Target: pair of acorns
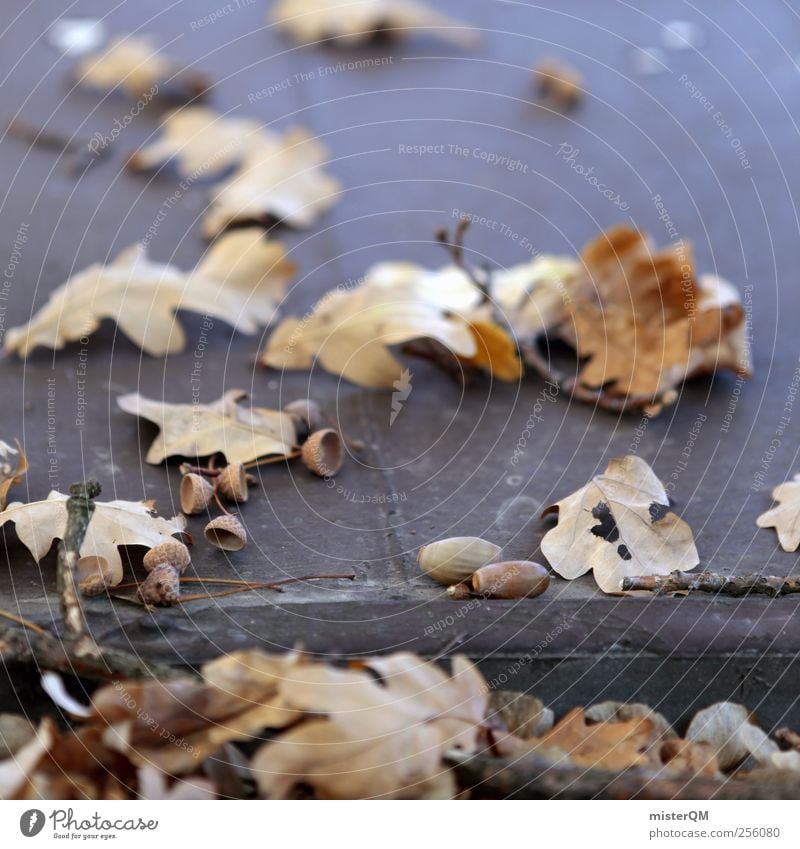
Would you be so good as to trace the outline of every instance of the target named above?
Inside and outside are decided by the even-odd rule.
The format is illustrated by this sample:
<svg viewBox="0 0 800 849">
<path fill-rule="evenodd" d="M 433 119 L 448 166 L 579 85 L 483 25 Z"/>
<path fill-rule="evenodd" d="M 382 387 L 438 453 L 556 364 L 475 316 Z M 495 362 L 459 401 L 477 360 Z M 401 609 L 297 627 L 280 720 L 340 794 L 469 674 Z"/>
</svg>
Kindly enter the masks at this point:
<svg viewBox="0 0 800 849">
<path fill-rule="evenodd" d="M 550 584 L 550 573 L 540 564 L 530 561 L 502 561 L 502 547 L 478 537 L 454 537 L 431 543 L 418 550 L 417 559 L 422 570 L 437 582 L 446 586 L 448 596 L 459 600 L 477 596 L 486 598 L 505 599 L 535 598 L 545 592 Z"/>
<path fill-rule="evenodd" d="M 328 426 L 318 404 L 311 399 L 302 399 L 286 405 L 284 409 L 294 420 L 300 457 L 307 468 L 317 476 L 328 477 L 336 474 L 342 467 L 345 455 L 344 440 L 339 431 Z M 248 487 L 255 482 L 254 476 L 248 473 L 246 464 L 232 463 L 220 469 L 196 469 L 187 466 L 180 486 L 180 502 L 182 511 L 189 516 L 204 513 L 215 496 L 236 504 L 245 503 L 248 499 Z M 209 544 L 226 551 L 240 551 L 247 543 L 246 529 L 236 515 L 226 512 L 211 520 L 204 529 L 204 537 Z M 250 467 L 256 467 L 260 462 L 256 461 Z"/>
</svg>

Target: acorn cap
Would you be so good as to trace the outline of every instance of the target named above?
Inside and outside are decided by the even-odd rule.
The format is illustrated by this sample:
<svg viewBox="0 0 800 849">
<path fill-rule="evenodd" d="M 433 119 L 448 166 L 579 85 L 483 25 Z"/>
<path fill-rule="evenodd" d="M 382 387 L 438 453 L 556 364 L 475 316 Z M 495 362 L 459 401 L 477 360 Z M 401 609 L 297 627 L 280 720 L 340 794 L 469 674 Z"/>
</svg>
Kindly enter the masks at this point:
<svg viewBox="0 0 800 849">
<path fill-rule="evenodd" d="M 213 487 L 207 479 L 195 473 L 188 473 L 182 478 L 180 486 L 180 503 L 182 512 L 189 515 L 201 513 L 206 509 L 213 496 Z"/>
<path fill-rule="evenodd" d="M 285 413 L 289 413 L 299 422 L 301 426 L 298 430 L 298 441 L 303 442 L 311 432 L 321 429 L 325 423 L 323 414 L 318 403 L 312 399 L 306 398 L 293 401 L 283 407 Z"/>
<path fill-rule="evenodd" d="M 144 568 L 149 572 L 162 565 L 168 565 L 175 569 L 178 574 L 182 574 L 189 565 L 191 558 L 188 548 L 181 542 L 177 540 L 169 540 L 155 546 L 146 553 L 143 560 Z"/>
<path fill-rule="evenodd" d="M 145 604 L 163 606 L 171 606 L 177 604 L 180 594 L 180 580 L 179 575 L 175 568 L 167 564 L 161 564 L 152 569 L 138 591 L 138 596 Z"/>
<path fill-rule="evenodd" d="M 207 524 L 204 530 L 205 539 L 209 544 L 226 551 L 238 551 L 244 548 L 247 542 L 247 534 L 244 527 L 237 517 L 229 514 L 225 514 L 214 519 Z"/>
<path fill-rule="evenodd" d="M 302 459 L 305 465 L 315 474 L 321 477 L 328 477 L 336 474 L 342 467 L 344 460 L 344 445 L 340 435 L 335 429 L 324 429 L 313 432 L 302 446 Z"/>
<path fill-rule="evenodd" d="M 220 494 L 228 500 L 237 503 L 243 503 L 247 501 L 248 497 L 248 476 L 243 464 L 239 463 L 232 463 L 221 469 L 215 481 L 216 487 Z"/>
</svg>

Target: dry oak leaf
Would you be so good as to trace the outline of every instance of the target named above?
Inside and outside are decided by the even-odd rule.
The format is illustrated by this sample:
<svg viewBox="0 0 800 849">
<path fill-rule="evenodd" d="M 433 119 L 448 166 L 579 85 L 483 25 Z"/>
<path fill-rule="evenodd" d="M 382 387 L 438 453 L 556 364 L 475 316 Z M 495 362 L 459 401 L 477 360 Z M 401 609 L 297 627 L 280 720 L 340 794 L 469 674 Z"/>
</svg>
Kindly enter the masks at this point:
<svg viewBox="0 0 800 849">
<path fill-rule="evenodd" d="M 169 519 L 153 515 L 152 503 L 117 500 L 108 502 L 97 502 L 82 545 L 78 565 L 79 580 L 82 587 L 114 586 L 122 582 L 123 566 L 117 546 L 140 545 L 151 548 L 182 532 L 186 525 L 182 515 Z M 54 539 L 62 539 L 67 525 L 66 495 L 52 490 L 46 500 L 28 503 L 13 503 L 0 513 L 0 528 L 8 522 L 14 522 L 17 536 L 38 563 L 51 547 Z"/>
<path fill-rule="evenodd" d="M 784 482 L 773 489 L 772 494 L 773 499 L 779 505 L 763 513 L 757 519 L 757 526 L 763 528 L 775 527 L 777 531 L 780 544 L 784 551 L 796 551 L 800 543 L 800 474 L 796 474 L 791 481 Z"/>
<path fill-rule="evenodd" d="M 28 469 L 27 459 L 18 440 L 16 440 L 16 449 L 0 439 L 0 512 L 6 508 L 8 491 L 13 486 L 21 482 Z M 17 458 L 13 460 L 12 455 Z"/>
<path fill-rule="evenodd" d="M 161 431 L 149 448 L 146 458 L 148 463 L 158 464 L 168 457 L 177 455 L 191 458 L 208 456 L 221 451 L 230 463 L 243 463 L 268 455 L 288 455 L 297 447 L 296 419 L 286 413 L 265 408 L 241 406 L 238 402 L 248 395 L 243 390 L 233 389 L 211 404 L 176 404 L 147 399 L 137 393 L 132 393 L 118 397 L 118 406 L 127 413 L 145 418 L 158 426 Z"/>
<path fill-rule="evenodd" d="M 202 763 L 231 741 L 245 742 L 258 738 L 264 729 L 279 729 L 298 721 L 302 712 L 286 703 L 279 691 L 282 682 L 297 666 L 306 662 L 302 655 L 291 653 L 281 656 L 270 656 L 254 649 L 225 655 L 203 666 L 202 681 L 190 678 L 165 681 L 130 681 L 101 688 L 93 696 L 90 710 L 82 715 L 82 720 L 101 729 L 103 742 L 111 750 L 122 753 L 138 767 L 153 766 L 169 774 L 185 774 L 195 771 Z"/>
<path fill-rule="evenodd" d="M 569 762 L 582 768 L 620 771 L 630 767 L 644 767 L 660 765 L 658 750 L 661 733 L 652 720 L 645 717 L 635 717 L 625 720 L 594 723 L 589 723 L 582 708 L 574 708 L 547 733 L 529 741 L 532 747 L 556 748 L 562 750 Z"/>
<path fill-rule="evenodd" d="M 185 345 L 185 334 L 174 316 L 177 310 L 187 310 L 224 321 L 242 332 L 251 334 L 272 321 L 296 267 L 285 259 L 283 247 L 278 243 L 265 240 L 259 228 L 248 228 L 229 234 L 210 247 L 205 257 L 192 271 L 184 272 L 171 265 L 149 261 L 144 246 L 136 245 L 126 249 L 109 265 L 97 263 L 75 275 L 51 294 L 47 302 L 26 325 L 9 330 L 4 349 L 26 357 L 37 345 L 58 349 L 95 331 L 103 319 L 113 319 L 121 331 L 148 354 L 161 355 L 181 352 Z"/>
<path fill-rule="evenodd" d="M 127 36 L 116 38 L 105 50 L 87 55 L 78 63 L 75 74 L 79 85 L 101 90 L 110 91 L 118 88 L 134 98 L 142 98 L 144 105 L 158 95 L 183 101 L 192 100 L 202 96 L 210 86 L 210 80 L 203 74 L 182 67 L 174 61 L 163 55 L 148 36 Z"/>
<path fill-rule="evenodd" d="M 696 280 L 689 248 L 683 243 L 655 252 L 644 234 L 623 226 L 604 233 L 584 248 L 582 255 L 585 271 L 574 284 L 575 292 L 569 308 L 569 319 L 564 326 L 566 337 L 575 347 L 578 357 L 585 360 L 577 380 L 588 389 L 600 389 L 617 396 L 654 399 L 686 378 L 709 368 L 742 369 L 746 351 L 736 351 L 737 356 L 720 358 L 729 335 L 743 323 L 744 312 L 731 285 L 712 275 Z M 749 375 L 749 363 L 742 370 Z"/>
<path fill-rule="evenodd" d="M 257 751 L 250 765 L 262 796 L 269 798 L 287 798 L 299 783 L 310 785 L 320 797 L 341 799 L 364 798 L 417 798 L 421 796 L 453 796 L 456 784 L 441 762 L 445 752 L 453 748 L 474 752 L 487 707 L 487 686 L 474 666 L 463 657 L 453 657 L 451 677 L 442 669 L 411 654 L 401 653 L 360 663 L 361 668 L 343 670 L 320 664 L 299 665 L 280 685 L 280 693 L 290 706 L 303 710 L 309 717 Z"/>
<path fill-rule="evenodd" d="M 559 257 L 543 257 L 503 274 L 492 285 L 493 294 L 504 283 L 506 316 L 522 348 L 532 348 L 538 337 L 547 334 L 560 338 L 574 348 L 581 364 L 577 378 L 578 387 L 602 404 L 651 408 L 654 413 L 673 398 L 681 381 L 702 373 L 730 370 L 745 378 L 753 371 L 746 336 L 745 314 L 737 291 L 726 281 L 712 274 L 696 277 L 688 244 L 682 241 L 671 248 L 655 251 L 645 235 L 624 225 L 602 234 L 584 248 L 579 265 Z M 515 308 L 511 299 L 514 290 L 525 292 Z"/>
<path fill-rule="evenodd" d="M 247 147 L 236 170 L 212 192 L 211 202 L 201 222 L 204 237 L 211 239 L 230 226 L 252 223 L 266 224 L 271 221 L 278 221 L 297 228 L 308 228 L 337 201 L 341 188 L 340 182 L 321 167 L 329 157 L 324 145 L 303 129 L 294 128 L 281 137 L 266 137 L 263 133 L 259 145 Z"/>
<path fill-rule="evenodd" d="M 575 493 L 545 510 L 543 515 L 557 513 L 559 523 L 544 536 L 541 546 L 542 552 L 556 572 L 563 577 L 572 580 L 591 570 L 600 589 L 608 593 L 620 592 L 624 576 L 666 575 L 674 571 L 687 571 L 699 564 L 699 558 L 690 527 L 671 510 L 665 489 L 647 463 L 638 456 L 611 459 L 605 472 L 597 476 Z"/>
<path fill-rule="evenodd" d="M 471 47 L 477 40 L 477 34 L 458 21 L 435 11 L 425 4 L 414 0 L 280 0 L 268 16 L 268 23 L 275 23 L 302 44 L 335 39 L 338 45 L 351 46 L 368 41 L 379 34 L 394 37 L 407 36 L 418 30 L 423 34 L 432 34 L 465 47 Z"/>
<path fill-rule="evenodd" d="M 521 368 L 514 343 L 504 330 L 478 312 L 482 293 L 462 270 L 450 266 L 433 272 L 410 263 L 383 263 L 369 270 L 361 286 L 350 289 L 340 287 L 326 294 L 304 318 L 286 318 L 272 333 L 260 358 L 262 364 L 281 369 L 310 369 L 318 362 L 323 369 L 365 387 L 390 389 L 400 379 L 403 367 L 388 348 L 418 340 L 428 340 L 439 344 L 463 361 L 491 371 L 501 379 L 517 380 Z"/>
<path fill-rule="evenodd" d="M 157 168 L 174 158 L 180 176 L 189 178 L 204 177 L 215 178 L 240 161 L 246 150 L 256 150 L 263 144 L 274 144 L 275 136 L 266 130 L 261 122 L 255 119 L 231 117 L 221 114 L 210 108 L 201 106 L 187 106 L 170 112 L 162 120 L 160 138 L 137 151 L 128 161 L 128 167 L 137 172 Z"/>
</svg>

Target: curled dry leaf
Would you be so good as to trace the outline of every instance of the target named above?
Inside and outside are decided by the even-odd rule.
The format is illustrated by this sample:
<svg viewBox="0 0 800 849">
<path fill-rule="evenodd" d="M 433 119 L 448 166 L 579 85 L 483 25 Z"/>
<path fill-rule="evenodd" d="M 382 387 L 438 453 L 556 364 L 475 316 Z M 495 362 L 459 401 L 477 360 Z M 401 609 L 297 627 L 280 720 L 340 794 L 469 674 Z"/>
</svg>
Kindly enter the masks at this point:
<svg viewBox="0 0 800 849">
<path fill-rule="evenodd" d="M 553 727 L 555 714 L 536 697 L 520 692 L 501 690 L 494 690 L 489 693 L 489 702 L 487 710 L 487 717 L 491 723 L 494 719 L 503 726 L 509 733 L 522 740 L 543 735 Z"/>
<path fill-rule="evenodd" d="M 294 450 L 297 440 L 295 419 L 289 413 L 263 408 L 241 406 L 238 402 L 248 395 L 242 390 L 234 389 L 228 391 L 218 400 L 210 404 L 174 404 L 147 399 L 137 393 L 120 396 L 117 400 L 119 407 L 130 414 L 145 418 L 158 426 L 161 432 L 149 448 L 146 458 L 148 463 L 157 464 L 170 456 L 203 457 L 219 452 L 225 455 L 229 463 L 242 463 L 269 455 L 288 455 Z"/>
<path fill-rule="evenodd" d="M 210 248 L 205 258 L 191 272 L 184 272 L 170 265 L 150 261 L 143 246 L 133 246 L 124 251 L 109 265 L 95 264 L 75 275 L 52 293 L 48 301 L 27 325 L 9 330 L 4 350 L 26 356 L 38 345 L 56 349 L 95 331 L 103 319 L 113 319 L 124 334 L 150 355 L 161 355 L 181 352 L 185 345 L 184 332 L 174 316 L 177 310 L 187 310 L 224 321 L 242 332 L 251 334 L 272 321 L 295 267 L 286 260 L 281 244 L 264 240 L 259 228 L 249 228 L 227 235 Z"/>
<path fill-rule="evenodd" d="M 211 178 L 218 177 L 232 166 L 239 163 L 247 150 L 258 150 L 261 145 L 274 145 L 276 136 L 265 129 L 262 123 L 256 119 L 231 117 L 221 114 L 210 108 L 201 106 L 187 106 L 168 113 L 162 121 L 160 138 L 137 151 L 128 161 L 128 167 L 139 172 L 156 168 L 174 159 L 179 173 L 185 178 L 201 176 Z"/>
<path fill-rule="evenodd" d="M 27 459 L 19 441 L 15 440 L 17 448 L 12 447 L 0 439 L 0 511 L 5 509 L 7 502 L 8 492 L 11 487 L 21 482 L 27 471 L 28 467 Z"/>
<path fill-rule="evenodd" d="M 120 89 L 130 96 L 144 99 L 145 103 L 157 96 L 183 101 L 188 101 L 203 96 L 210 84 L 210 80 L 203 74 L 183 68 L 160 52 L 149 37 L 128 35 L 116 39 L 103 51 L 86 55 L 79 63 L 76 69 L 76 79 L 80 85 L 101 90 Z"/>
<path fill-rule="evenodd" d="M 566 579 L 575 579 L 592 569 L 599 588 L 608 593 L 620 591 L 623 577 L 644 575 L 665 575 L 675 571 L 687 571 L 698 565 L 699 559 L 690 526 L 671 511 L 666 490 L 647 463 L 638 456 L 611 459 L 606 470 L 572 495 L 545 510 L 543 514 L 558 513 L 558 523 L 542 540 L 541 550 L 555 571 Z"/>
<path fill-rule="evenodd" d="M 585 396 L 607 405 L 644 407 L 656 411 L 671 398 L 682 381 L 701 373 L 730 369 L 747 378 L 752 370 L 745 334 L 745 316 L 738 293 L 729 283 L 713 275 L 696 276 L 688 246 L 684 243 L 656 252 L 644 234 L 621 225 L 603 234 L 584 248 L 579 266 L 555 257 L 541 257 L 526 266 L 520 267 L 498 275 L 491 288 L 497 300 L 504 305 L 522 346 L 532 348 L 538 337 L 547 334 L 571 344 L 582 363 L 575 383 Z M 524 293 L 514 308 L 512 293 Z"/>
<path fill-rule="evenodd" d="M 431 34 L 466 47 L 472 46 L 477 40 L 476 34 L 459 22 L 437 12 L 418 0 L 279 0 L 267 19 L 270 23 L 274 22 L 300 43 L 309 43 L 335 39 L 338 45 L 349 46 L 365 42 L 380 34 L 395 37 L 407 36 L 416 31 L 426 34 Z"/>
<path fill-rule="evenodd" d="M 757 525 L 762 528 L 774 527 L 777 531 L 780 544 L 784 551 L 796 551 L 800 543 L 800 474 L 796 474 L 791 481 L 784 482 L 773 489 L 772 494 L 773 501 L 779 502 L 777 506 L 761 514 L 757 520 Z"/>
<path fill-rule="evenodd" d="M 117 546 L 140 545 L 150 548 L 167 541 L 185 529 L 185 519 L 181 516 L 168 519 L 154 515 L 151 503 L 116 500 L 109 502 L 97 502 L 80 551 L 78 573 L 80 584 L 87 587 L 92 585 L 115 586 L 122 581 L 123 566 Z M 9 522 L 14 523 L 17 536 L 38 563 L 56 539 L 62 539 L 67 525 L 66 495 L 52 490 L 46 500 L 24 504 L 19 502 L 10 504 L 0 515 L 0 527 Z"/>
<path fill-rule="evenodd" d="M 454 657 L 450 678 L 440 668 L 413 655 L 402 653 L 383 658 L 366 660 L 360 669 L 342 670 L 320 664 L 301 665 L 281 683 L 280 692 L 288 703 L 309 715 L 305 721 L 262 747 L 253 758 L 252 767 L 261 795 L 271 798 L 286 798 L 298 783 L 310 785 L 319 795 L 328 798 L 412 798 L 428 795 L 454 795 L 455 786 L 441 762 L 446 750 L 456 747 L 468 753 L 475 750 L 488 699 L 483 679 L 472 664 L 462 657 Z"/>
<path fill-rule="evenodd" d="M 203 680 L 183 679 L 171 681 L 124 682 L 123 686 L 107 686 L 95 693 L 92 700 L 92 714 L 87 721 L 102 728 L 104 745 L 123 754 L 136 766 L 152 765 L 167 773 L 182 775 L 195 771 L 203 762 L 230 741 L 248 741 L 258 738 L 264 729 L 281 729 L 299 719 L 300 712 L 286 703 L 280 693 L 281 683 L 302 660 L 294 653 L 283 656 L 268 656 L 258 651 L 245 651 L 224 656 L 205 665 L 202 670 Z"/>
<path fill-rule="evenodd" d="M 201 224 L 204 237 L 212 239 L 230 226 L 256 223 L 265 224 L 275 220 L 297 228 L 308 228 L 335 203 L 341 190 L 339 181 L 322 168 L 328 157 L 328 152 L 324 145 L 306 131 L 296 128 L 279 137 L 268 137 L 262 133 L 259 145 L 246 147 L 237 170 L 213 191 L 210 204 Z"/>
<path fill-rule="evenodd" d="M 778 745 L 768 737 L 764 731 L 754 724 L 750 711 L 743 705 L 727 702 L 719 702 L 697 713 L 692 720 L 686 732 L 686 739 L 695 742 L 701 741 L 710 744 L 714 748 L 720 769 L 725 770 L 738 765 L 751 756 L 759 765 L 770 765 L 773 755 L 779 753 Z"/>
<path fill-rule="evenodd" d="M 517 379 L 521 373 L 514 343 L 502 328 L 490 321 L 475 318 L 484 295 L 464 271 L 453 266 L 431 271 L 409 263 L 383 263 L 372 268 L 357 288 L 333 290 L 321 299 L 311 314 L 301 318 L 286 318 L 272 333 L 261 356 L 262 364 L 276 368 L 311 369 L 317 361 L 323 369 L 366 387 L 392 389 L 401 378 L 403 367 L 389 349 L 416 340 L 429 340 L 439 344 L 463 361 L 485 369 L 503 379 Z"/>
</svg>

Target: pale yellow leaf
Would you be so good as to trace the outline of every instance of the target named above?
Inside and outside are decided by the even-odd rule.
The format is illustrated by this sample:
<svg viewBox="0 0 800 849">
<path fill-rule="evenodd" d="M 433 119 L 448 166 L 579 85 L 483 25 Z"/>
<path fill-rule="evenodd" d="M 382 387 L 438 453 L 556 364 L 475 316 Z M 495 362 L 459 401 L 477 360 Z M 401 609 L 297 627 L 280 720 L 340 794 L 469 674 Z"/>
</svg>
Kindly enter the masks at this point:
<svg viewBox="0 0 800 849">
<path fill-rule="evenodd" d="M 185 527 L 185 519 L 180 516 L 169 519 L 155 516 L 149 503 L 116 500 L 108 502 L 95 502 L 95 507 L 80 552 L 78 567 L 80 583 L 101 576 L 104 584 L 113 586 L 122 582 L 123 568 L 118 546 L 139 545 L 151 548 L 182 532 Z M 14 523 L 17 536 L 37 562 L 46 554 L 55 539 L 62 539 L 66 529 L 67 517 L 66 503 L 69 496 L 52 490 L 46 500 L 24 504 L 18 502 L 10 504 L 0 515 L 0 528 L 8 522 Z"/>
<path fill-rule="evenodd" d="M 419 0 L 279 0 L 269 14 L 269 21 L 276 23 L 301 43 L 309 43 L 336 38 L 337 44 L 352 45 L 368 41 L 378 32 L 385 32 L 392 37 L 406 36 L 416 31 L 423 35 L 432 34 L 460 45 L 471 46 L 477 41 L 477 34 L 457 21 L 437 12 Z"/>
<path fill-rule="evenodd" d="M 545 511 L 558 513 L 558 524 L 545 535 L 541 546 L 542 552 L 556 572 L 567 579 L 575 579 L 592 569 L 599 588 L 608 593 L 620 591 L 623 578 L 628 576 L 661 575 L 693 569 L 699 560 L 690 527 L 670 510 L 668 497 L 662 484 L 645 461 L 635 455 L 611 460 L 604 474 L 598 475 L 576 492 Z"/>
<path fill-rule="evenodd" d="M 128 166 L 135 170 L 154 169 L 174 158 L 180 175 L 189 178 L 216 178 L 233 165 L 237 164 L 247 150 L 256 150 L 263 145 L 273 146 L 277 137 L 265 129 L 262 123 L 256 119 L 232 117 L 220 114 L 211 108 L 200 106 L 187 106 L 168 113 L 161 123 L 161 136 L 155 141 L 141 148 L 128 162 Z"/>
<path fill-rule="evenodd" d="M 211 247 L 194 271 L 183 272 L 173 266 L 149 261 L 144 247 L 134 246 L 124 251 L 109 265 L 96 264 L 75 275 L 51 294 L 48 301 L 27 325 L 8 330 L 4 350 L 25 356 L 38 345 L 58 349 L 95 331 L 103 319 L 113 319 L 131 340 L 152 356 L 180 352 L 185 346 L 184 332 L 174 316 L 177 310 L 186 310 L 224 321 L 244 333 L 254 333 L 272 320 L 295 269 L 285 258 L 281 244 L 266 241 L 258 228 L 249 228 L 226 235 Z"/>
<path fill-rule="evenodd" d="M 773 489 L 772 497 L 779 505 L 763 513 L 757 519 L 757 525 L 762 528 L 776 527 L 781 548 L 786 551 L 796 551 L 800 543 L 800 474 L 796 474 L 792 481 L 784 482 Z"/>
<path fill-rule="evenodd" d="M 147 399 L 137 393 L 120 396 L 117 400 L 119 407 L 130 414 L 145 418 L 158 426 L 161 431 L 150 447 L 146 458 L 148 463 L 158 464 L 168 457 L 178 455 L 192 458 L 208 456 L 218 452 L 224 453 L 229 463 L 242 463 L 271 454 L 288 455 L 296 448 L 297 438 L 295 421 L 289 414 L 265 408 L 244 407 L 237 403 L 248 395 L 242 390 L 228 390 L 219 400 L 209 404 L 176 404 Z"/>
<path fill-rule="evenodd" d="M 203 235 L 212 239 L 231 225 L 257 222 L 262 224 L 274 219 L 296 228 L 308 228 L 337 201 L 341 188 L 340 182 L 322 168 L 329 155 L 324 145 L 305 130 L 295 129 L 271 140 L 262 137 L 261 143 L 246 150 L 236 171 L 213 191 L 210 204 L 202 220 Z"/>
</svg>

